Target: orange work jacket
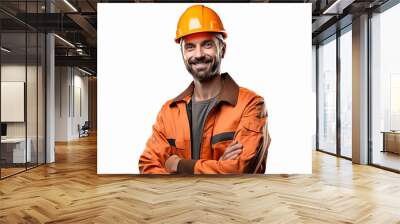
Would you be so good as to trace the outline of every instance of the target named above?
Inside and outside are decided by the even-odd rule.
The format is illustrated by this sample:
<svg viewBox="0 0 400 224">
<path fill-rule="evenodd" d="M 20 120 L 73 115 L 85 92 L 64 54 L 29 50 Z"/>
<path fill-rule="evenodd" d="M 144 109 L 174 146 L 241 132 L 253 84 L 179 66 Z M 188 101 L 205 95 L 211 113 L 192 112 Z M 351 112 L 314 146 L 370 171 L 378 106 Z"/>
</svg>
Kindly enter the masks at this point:
<svg viewBox="0 0 400 224">
<path fill-rule="evenodd" d="M 177 97 L 166 102 L 162 107 L 153 126 L 152 133 L 139 160 L 139 169 L 141 174 L 166 174 L 165 161 L 172 155 L 178 155 L 181 159 L 178 166 L 178 173 L 189 174 L 218 174 L 265 173 L 267 151 L 270 141 L 267 126 L 267 115 L 263 98 L 252 91 L 238 86 L 228 73 L 222 73 L 221 78 L 223 84 L 216 103 L 207 116 L 204 126 L 199 160 L 192 160 L 191 125 L 191 98 L 194 88 L 193 81 L 188 88 Z M 243 145 L 243 151 L 235 160 L 219 160 L 230 143 L 236 140 Z"/>
</svg>

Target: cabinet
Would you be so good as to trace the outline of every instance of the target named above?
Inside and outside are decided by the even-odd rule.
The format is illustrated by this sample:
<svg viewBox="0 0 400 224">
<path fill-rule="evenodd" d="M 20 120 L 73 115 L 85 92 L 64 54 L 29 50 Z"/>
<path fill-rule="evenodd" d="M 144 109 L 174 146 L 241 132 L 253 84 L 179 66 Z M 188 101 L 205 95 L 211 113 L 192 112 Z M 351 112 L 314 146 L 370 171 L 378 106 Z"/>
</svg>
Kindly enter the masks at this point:
<svg viewBox="0 0 400 224">
<path fill-rule="evenodd" d="M 392 131 L 388 132 L 382 132 L 383 134 L 383 152 L 390 152 L 400 154 L 400 132 L 397 132 Z"/>
<path fill-rule="evenodd" d="M 1 142 L 1 156 L 2 163 L 9 164 L 21 164 L 27 162 L 31 162 L 31 156 L 32 158 L 31 149 L 32 142 L 30 138 L 27 139 L 27 143 L 26 152 L 25 149 L 25 138 L 10 138 L 6 139 L 2 139 Z"/>
</svg>

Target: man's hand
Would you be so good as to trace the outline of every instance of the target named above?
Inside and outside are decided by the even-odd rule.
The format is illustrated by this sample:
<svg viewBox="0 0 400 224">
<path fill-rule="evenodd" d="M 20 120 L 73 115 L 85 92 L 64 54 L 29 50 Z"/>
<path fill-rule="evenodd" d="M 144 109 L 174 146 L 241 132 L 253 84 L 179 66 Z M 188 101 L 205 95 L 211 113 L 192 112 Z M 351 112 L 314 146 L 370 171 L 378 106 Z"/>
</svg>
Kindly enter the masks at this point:
<svg viewBox="0 0 400 224">
<path fill-rule="evenodd" d="M 242 151 L 243 147 L 243 145 L 237 141 L 233 141 L 227 148 L 224 153 L 220 158 L 219 160 L 232 160 L 237 158 Z"/>
<path fill-rule="evenodd" d="M 176 155 L 173 155 L 171 156 L 167 159 L 165 163 L 165 167 L 168 171 L 168 172 L 172 173 L 176 173 L 177 172 L 177 168 L 178 164 L 181 159 L 180 157 Z"/>
</svg>

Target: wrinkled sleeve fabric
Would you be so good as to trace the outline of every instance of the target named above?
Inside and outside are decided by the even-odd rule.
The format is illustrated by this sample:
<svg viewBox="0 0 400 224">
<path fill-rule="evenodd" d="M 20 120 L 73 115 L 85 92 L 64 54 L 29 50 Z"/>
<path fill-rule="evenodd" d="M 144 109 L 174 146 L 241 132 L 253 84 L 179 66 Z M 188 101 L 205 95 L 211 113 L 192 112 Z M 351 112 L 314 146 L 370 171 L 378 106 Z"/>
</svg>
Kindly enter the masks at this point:
<svg viewBox="0 0 400 224">
<path fill-rule="evenodd" d="M 164 117 L 164 110 L 165 104 L 158 114 L 156 121 L 152 128 L 152 133 L 146 144 L 146 146 L 139 160 L 139 169 L 141 174 L 166 174 L 170 173 L 165 169 L 165 162 L 169 156 L 170 146 L 168 142 L 165 134 Z"/>
<path fill-rule="evenodd" d="M 249 102 L 244 111 L 235 134 L 234 140 L 236 140 L 243 145 L 243 150 L 239 157 L 233 160 L 206 160 L 202 159 L 198 160 L 181 160 L 178 165 L 178 173 L 189 174 L 240 174 L 249 172 L 249 167 L 256 155 L 259 147 L 262 142 L 264 134 L 263 133 L 263 128 L 267 123 L 267 113 L 265 107 L 263 98 L 259 96 L 256 96 Z"/>
</svg>

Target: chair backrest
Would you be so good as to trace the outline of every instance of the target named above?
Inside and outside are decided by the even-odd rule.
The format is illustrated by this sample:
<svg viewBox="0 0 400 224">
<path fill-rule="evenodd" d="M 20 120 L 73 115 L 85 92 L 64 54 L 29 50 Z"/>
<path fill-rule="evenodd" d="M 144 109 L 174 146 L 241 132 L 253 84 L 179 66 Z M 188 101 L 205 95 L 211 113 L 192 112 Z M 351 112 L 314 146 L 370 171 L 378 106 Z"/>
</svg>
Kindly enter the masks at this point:
<svg viewBox="0 0 400 224">
<path fill-rule="evenodd" d="M 84 125 L 81 127 L 88 128 L 89 128 L 89 121 L 85 121 Z"/>
</svg>

